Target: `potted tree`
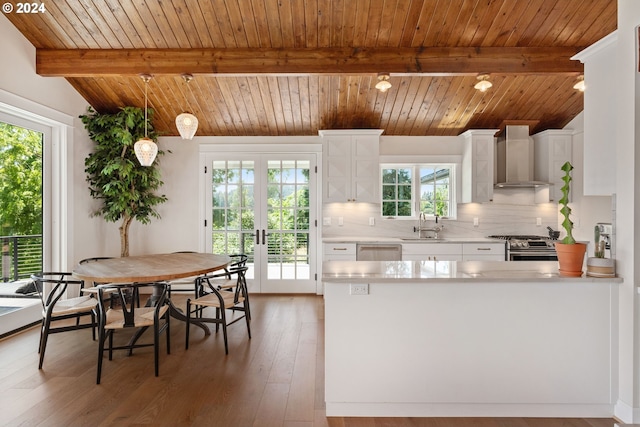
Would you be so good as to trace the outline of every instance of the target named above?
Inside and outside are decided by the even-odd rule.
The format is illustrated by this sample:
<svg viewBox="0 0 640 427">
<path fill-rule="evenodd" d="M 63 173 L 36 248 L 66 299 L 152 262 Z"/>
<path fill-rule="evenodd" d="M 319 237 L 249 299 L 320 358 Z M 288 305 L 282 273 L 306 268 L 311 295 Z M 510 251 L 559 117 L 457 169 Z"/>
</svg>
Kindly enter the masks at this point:
<svg viewBox="0 0 640 427">
<path fill-rule="evenodd" d="M 163 185 L 157 165 L 157 158 L 150 167 L 142 167 L 135 156 L 134 143 L 145 135 L 145 125 L 149 139 L 156 140 L 158 134 L 154 131 L 151 118 L 154 110 L 149 110 L 150 117 L 148 123 L 145 119 L 144 110 L 137 107 L 124 107 L 114 114 L 101 114 L 90 108 L 87 114 L 80 117 L 95 145 L 94 151 L 85 158 L 85 170 L 91 196 L 101 201 L 101 205 L 94 215 L 99 216 L 110 222 L 122 221 L 119 228 L 121 243 L 121 256 L 129 256 L 129 228 L 133 220 L 137 220 L 144 224 L 149 223 L 152 218 L 159 218 L 156 206 L 166 201 L 167 197 L 154 193 Z M 158 157 L 164 153 L 158 151 Z"/>
<path fill-rule="evenodd" d="M 561 189 L 562 196 L 558 203 L 562 206 L 559 212 L 565 217 L 561 225 L 566 230 L 566 236 L 559 242 L 554 243 L 559 263 L 559 272 L 561 276 L 576 277 L 580 277 L 583 273 L 582 269 L 587 245 L 584 243 L 576 242 L 572 234 L 573 228 L 573 223 L 570 218 L 571 210 L 568 204 L 569 200 L 570 183 L 572 179 L 571 174 L 573 167 L 570 162 L 565 162 L 561 168 L 565 173 L 562 179 L 565 182 Z"/>
</svg>

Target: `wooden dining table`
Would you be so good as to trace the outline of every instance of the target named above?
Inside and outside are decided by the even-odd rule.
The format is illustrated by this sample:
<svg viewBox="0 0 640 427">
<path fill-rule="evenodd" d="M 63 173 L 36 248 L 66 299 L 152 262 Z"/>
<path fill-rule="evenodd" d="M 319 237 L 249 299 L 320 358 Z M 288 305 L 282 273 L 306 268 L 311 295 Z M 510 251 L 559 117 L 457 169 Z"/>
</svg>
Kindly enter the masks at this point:
<svg viewBox="0 0 640 427">
<path fill-rule="evenodd" d="M 173 280 L 202 275 L 225 268 L 231 262 L 231 258 L 225 255 L 219 255 L 207 253 L 187 252 L 170 253 L 100 259 L 85 263 L 78 264 L 71 272 L 74 276 L 85 281 L 90 281 L 98 284 L 103 283 L 137 283 L 169 282 Z M 186 317 L 183 312 L 176 307 L 169 301 L 171 316 L 186 321 Z M 203 329 L 208 336 L 210 333 L 209 329 L 205 324 L 198 322 L 192 322 Z"/>
</svg>

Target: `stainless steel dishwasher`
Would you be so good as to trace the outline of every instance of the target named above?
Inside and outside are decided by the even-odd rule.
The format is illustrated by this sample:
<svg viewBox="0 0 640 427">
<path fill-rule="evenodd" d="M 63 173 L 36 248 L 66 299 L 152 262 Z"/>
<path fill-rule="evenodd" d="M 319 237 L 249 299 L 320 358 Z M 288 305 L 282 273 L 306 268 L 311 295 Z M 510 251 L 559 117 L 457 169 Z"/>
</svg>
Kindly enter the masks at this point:
<svg viewBox="0 0 640 427">
<path fill-rule="evenodd" d="M 397 261 L 402 260 L 402 244 L 365 243 L 357 244 L 356 253 L 356 261 Z"/>
</svg>

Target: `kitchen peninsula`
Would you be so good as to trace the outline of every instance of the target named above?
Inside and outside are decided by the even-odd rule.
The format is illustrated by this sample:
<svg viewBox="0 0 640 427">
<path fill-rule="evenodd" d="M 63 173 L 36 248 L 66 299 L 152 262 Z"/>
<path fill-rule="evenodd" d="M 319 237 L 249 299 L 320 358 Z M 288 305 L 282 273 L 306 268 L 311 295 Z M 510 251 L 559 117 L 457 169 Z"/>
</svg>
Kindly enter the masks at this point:
<svg viewBox="0 0 640 427">
<path fill-rule="evenodd" d="M 382 261 L 374 262 L 330 261 L 323 264 L 325 311 L 325 390 L 327 416 L 470 416 L 609 417 L 613 411 L 612 395 L 615 379 L 617 355 L 611 352 L 617 336 L 618 279 L 564 278 L 557 275 L 557 262 L 411 261 Z"/>
</svg>

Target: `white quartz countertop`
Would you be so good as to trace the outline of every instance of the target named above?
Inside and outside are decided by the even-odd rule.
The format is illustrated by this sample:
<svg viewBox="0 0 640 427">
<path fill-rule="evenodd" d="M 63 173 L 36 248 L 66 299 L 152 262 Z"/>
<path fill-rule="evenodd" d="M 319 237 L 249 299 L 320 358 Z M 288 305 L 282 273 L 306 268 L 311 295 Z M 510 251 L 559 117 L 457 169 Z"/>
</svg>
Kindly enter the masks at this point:
<svg viewBox="0 0 640 427">
<path fill-rule="evenodd" d="M 420 238 L 408 236 L 406 237 L 395 237 L 373 236 L 368 237 L 358 236 L 342 236 L 338 237 L 323 237 L 322 240 L 325 243 L 408 243 L 501 243 L 505 244 L 505 240 L 487 238 L 485 237 L 445 237 L 436 239 L 432 238 Z"/>
<path fill-rule="evenodd" d="M 364 281 L 371 282 L 413 282 L 436 281 L 461 281 L 542 282 L 584 281 L 608 283 L 617 283 L 623 281 L 619 278 L 599 278 L 589 277 L 584 274 L 580 278 L 563 277 L 558 275 L 558 263 L 554 261 L 433 261 L 324 261 L 322 280 L 326 282 L 339 282 L 348 283 Z"/>
</svg>

